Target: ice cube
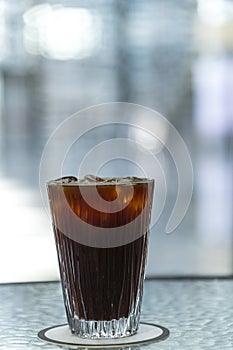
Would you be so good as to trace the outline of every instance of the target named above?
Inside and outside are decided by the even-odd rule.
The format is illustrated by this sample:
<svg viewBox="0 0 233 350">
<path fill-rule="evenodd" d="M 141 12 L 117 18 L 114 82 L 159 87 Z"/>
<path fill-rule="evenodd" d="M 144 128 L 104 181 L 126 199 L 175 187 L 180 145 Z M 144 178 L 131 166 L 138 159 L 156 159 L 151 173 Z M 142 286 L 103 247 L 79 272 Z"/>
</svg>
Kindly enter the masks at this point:
<svg viewBox="0 0 233 350">
<path fill-rule="evenodd" d="M 84 180 L 87 180 L 89 182 L 103 182 L 107 179 L 104 179 L 100 177 L 90 174 L 84 176 Z"/>
<path fill-rule="evenodd" d="M 63 184 L 66 184 L 74 182 L 76 182 L 79 180 L 74 176 L 63 176 L 65 177 L 58 178 L 53 181 L 61 183 L 60 182 Z"/>
</svg>

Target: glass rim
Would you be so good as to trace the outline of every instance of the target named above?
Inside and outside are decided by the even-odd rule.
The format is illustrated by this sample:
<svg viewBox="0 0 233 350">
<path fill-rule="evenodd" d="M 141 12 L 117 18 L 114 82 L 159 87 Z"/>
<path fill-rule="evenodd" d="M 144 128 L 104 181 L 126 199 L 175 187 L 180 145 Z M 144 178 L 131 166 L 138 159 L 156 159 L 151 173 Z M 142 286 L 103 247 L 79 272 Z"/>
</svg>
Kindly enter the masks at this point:
<svg viewBox="0 0 233 350">
<path fill-rule="evenodd" d="M 78 187 L 82 186 L 82 187 L 86 186 L 87 187 L 106 186 L 131 186 L 149 183 L 154 183 L 155 179 L 144 178 L 130 181 L 126 182 L 123 182 L 125 178 L 117 178 L 115 178 L 120 180 L 118 181 L 114 181 L 110 182 L 106 181 L 80 182 L 80 180 L 75 181 L 67 183 L 65 182 L 61 182 L 63 181 L 58 179 L 56 180 L 50 180 L 45 182 L 45 183 L 47 187 L 52 186 L 60 186 L 64 187 L 65 186 Z M 102 178 L 105 179 L 111 179 L 109 178 Z M 119 181 L 122 180 L 123 179 L 123 181 Z"/>
</svg>

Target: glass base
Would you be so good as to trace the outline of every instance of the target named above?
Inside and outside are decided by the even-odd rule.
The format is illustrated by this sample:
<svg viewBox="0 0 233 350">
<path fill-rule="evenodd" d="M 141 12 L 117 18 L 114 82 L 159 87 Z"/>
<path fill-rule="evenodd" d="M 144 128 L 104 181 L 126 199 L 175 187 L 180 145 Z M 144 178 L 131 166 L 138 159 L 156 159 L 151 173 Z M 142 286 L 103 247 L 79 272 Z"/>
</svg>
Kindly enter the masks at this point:
<svg viewBox="0 0 233 350">
<path fill-rule="evenodd" d="M 102 338 L 117 338 L 126 337 L 134 334 L 137 332 L 139 323 L 137 317 L 131 315 L 127 318 L 121 318 L 118 320 L 115 319 L 110 321 L 96 321 L 94 320 L 88 321 L 81 319 L 75 319 L 72 326 L 70 327 L 72 333 L 80 337 L 85 338 L 97 339 Z"/>
<path fill-rule="evenodd" d="M 128 349 L 136 346 L 138 350 L 141 345 L 150 344 L 148 343 L 157 342 L 166 339 L 169 335 L 169 330 L 164 327 L 158 325 L 143 323 L 141 323 L 138 332 L 132 336 L 109 339 L 111 338 L 100 338 L 96 339 L 84 338 L 79 337 L 72 334 L 68 325 L 58 325 L 54 326 L 41 330 L 38 334 L 38 338 L 50 344 L 62 346 L 66 348 L 73 349 L 90 349 L 97 348 L 101 350 L 106 349 L 115 348 Z"/>
</svg>

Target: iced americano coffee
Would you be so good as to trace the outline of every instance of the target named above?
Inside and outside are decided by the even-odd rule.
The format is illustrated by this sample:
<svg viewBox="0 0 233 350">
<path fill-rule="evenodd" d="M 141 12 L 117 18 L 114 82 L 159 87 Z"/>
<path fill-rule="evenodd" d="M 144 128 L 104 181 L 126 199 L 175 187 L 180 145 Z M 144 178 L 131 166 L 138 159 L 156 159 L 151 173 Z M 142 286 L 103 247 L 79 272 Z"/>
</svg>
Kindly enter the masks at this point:
<svg viewBox="0 0 233 350">
<path fill-rule="evenodd" d="M 138 332 L 145 267 L 147 253 L 150 217 L 153 196 L 154 180 L 133 177 L 119 178 L 98 178 L 90 175 L 80 179 L 70 176 L 48 182 L 47 186 L 60 271 L 64 301 L 68 322 L 72 333 L 81 337 L 98 338 L 111 338 L 128 336 Z"/>
</svg>

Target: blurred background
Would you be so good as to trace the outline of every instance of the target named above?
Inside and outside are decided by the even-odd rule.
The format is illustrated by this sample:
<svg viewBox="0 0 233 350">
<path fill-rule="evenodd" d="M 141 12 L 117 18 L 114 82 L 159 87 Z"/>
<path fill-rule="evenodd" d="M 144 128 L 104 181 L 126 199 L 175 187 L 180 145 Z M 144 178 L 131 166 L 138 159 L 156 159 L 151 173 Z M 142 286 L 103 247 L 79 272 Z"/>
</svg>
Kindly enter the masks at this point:
<svg viewBox="0 0 233 350">
<path fill-rule="evenodd" d="M 165 166 L 168 185 L 168 194 L 164 212 L 152 230 L 147 272 L 147 276 L 228 276 L 233 274 L 233 160 L 233 0 L 159 0 L 155 1 L 125 0 L 73 1 L 0 0 L 0 215 L 1 219 L 0 236 L 0 282 L 12 282 L 54 280 L 58 278 L 57 260 L 51 225 L 42 205 L 39 188 L 39 165 L 43 149 L 51 133 L 66 118 L 80 109 L 105 102 L 122 101 L 140 104 L 157 110 L 173 123 L 185 141 L 192 157 L 195 179 L 193 197 L 188 213 L 173 234 L 165 235 L 165 226 L 176 194 L 173 187 L 174 166 L 165 154 L 160 156 Z M 81 144 L 83 154 L 99 140 L 109 139 L 113 130 L 93 131 Z M 124 162 L 108 166 L 113 170 L 117 167 L 121 176 L 125 173 Z"/>
</svg>

